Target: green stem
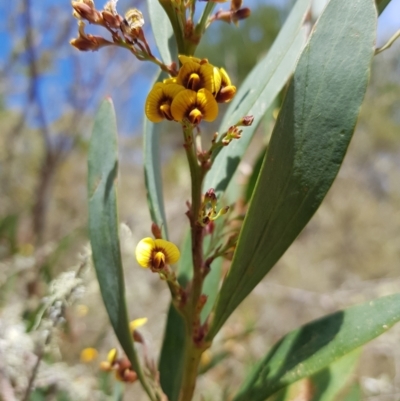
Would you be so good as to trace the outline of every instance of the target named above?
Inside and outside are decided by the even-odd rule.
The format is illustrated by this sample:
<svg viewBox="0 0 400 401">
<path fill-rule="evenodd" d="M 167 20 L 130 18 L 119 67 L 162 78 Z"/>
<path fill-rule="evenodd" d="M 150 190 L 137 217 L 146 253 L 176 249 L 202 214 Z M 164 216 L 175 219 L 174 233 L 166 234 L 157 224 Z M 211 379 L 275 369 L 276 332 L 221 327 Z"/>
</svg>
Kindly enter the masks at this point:
<svg viewBox="0 0 400 401">
<path fill-rule="evenodd" d="M 385 45 L 381 47 L 376 49 L 375 51 L 375 55 L 376 55 L 386 50 L 391 47 L 396 40 L 400 37 L 400 30 L 398 30 L 388 41 Z"/>
<path fill-rule="evenodd" d="M 190 331 L 187 331 L 185 342 L 185 355 L 183 368 L 184 372 L 179 400 L 180 401 L 191 401 L 194 393 L 198 371 L 198 367 L 200 362 L 201 356 L 204 351 L 204 347 L 200 348 L 195 345 L 192 338 Z"/>
<path fill-rule="evenodd" d="M 167 14 L 172 26 L 174 32 L 174 36 L 177 42 L 178 54 L 185 54 L 185 48 L 184 33 L 182 29 L 180 18 L 172 4 L 170 0 L 159 0 L 159 2 L 164 9 Z"/>
<path fill-rule="evenodd" d="M 199 301 L 202 293 L 203 277 L 203 228 L 198 221 L 201 206 L 202 196 L 202 183 L 204 176 L 204 172 L 198 161 L 193 136 L 193 129 L 190 123 L 186 122 L 183 125 L 183 131 L 185 143 L 185 148 L 190 170 L 192 190 L 192 200 L 189 214 L 191 226 L 193 266 L 194 269 L 191 290 L 187 301 L 186 326 L 185 353 L 183 368 L 183 376 L 179 401 L 191 401 L 194 392 L 200 359 L 201 355 L 205 349 L 204 342 L 198 337 L 200 326 L 200 318 Z"/>
</svg>

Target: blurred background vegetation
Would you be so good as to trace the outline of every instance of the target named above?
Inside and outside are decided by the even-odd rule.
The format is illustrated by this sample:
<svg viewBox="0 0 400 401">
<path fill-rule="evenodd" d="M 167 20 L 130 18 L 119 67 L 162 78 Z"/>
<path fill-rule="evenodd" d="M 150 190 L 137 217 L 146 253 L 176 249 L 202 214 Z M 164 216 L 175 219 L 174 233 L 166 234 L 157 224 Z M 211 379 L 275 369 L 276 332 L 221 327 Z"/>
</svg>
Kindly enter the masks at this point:
<svg viewBox="0 0 400 401">
<path fill-rule="evenodd" d="M 86 268 L 81 279 L 71 283 L 62 273 L 85 265 L 85 249 L 87 245 L 86 156 L 94 112 L 102 97 L 109 94 L 115 102 L 120 135 L 120 172 L 119 203 L 120 219 L 132 230 L 124 229 L 122 235 L 130 318 L 148 317 L 149 321 L 142 329 L 154 358 L 158 357 L 169 299 L 168 289 L 153 276 L 138 267 L 133 257 L 133 250 L 138 240 L 150 234 L 150 217 L 147 211 L 142 167 L 141 130 L 144 99 L 156 69 L 135 59 L 121 49 L 107 48 L 95 53 L 79 53 L 68 44 L 77 31 L 69 4 L 51 0 L 40 1 L 22 0 L 0 5 L 3 15 L 0 27 L 0 125 L 0 400 L 116 400 L 123 389 L 111 378 L 99 373 L 98 364 L 116 343 L 101 302 L 93 270 Z M 281 336 L 299 325 L 342 307 L 400 290 L 400 42 L 375 58 L 369 87 L 355 135 L 338 178 L 315 217 L 271 273 L 231 318 L 212 349 L 207 354 L 203 366 L 206 373 L 199 379 L 199 388 L 204 400 L 222 399 L 232 393 L 251 364 Z M 267 52 L 293 2 L 251 1 L 252 16 L 237 27 L 221 23 L 212 25 L 197 53 L 217 65 L 224 66 L 238 87 L 260 57 Z M 353 380 L 360 385 L 364 400 L 400 400 L 400 330 L 398 326 L 365 348 Z M 184 201 L 189 198 L 189 180 L 180 134 L 167 131 L 162 138 L 162 153 L 166 206 L 173 241 L 181 242 L 186 222 Z M 246 187 L 260 149 L 265 147 L 273 125 L 274 110 L 261 125 L 255 140 L 242 163 L 234 187 L 245 195 Z M 62 318 L 40 323 L 37 331 L 38 314 L 59 285 L 68 291 L 60 297 Z M 381 18 L 379 41 L 383 43 L 390 36 L 395 9 L 390 5 Z M 121 14 L 131 6 L 140 8 L 148 21 L 145 3 L 119 0 L 118 7 Z M 81 351 L 86 347 L 95 347 L 100 355 L 91 362 L 81 360 Z M 132 385 L 123 399 L 145 399 L 138 385 Z M 28 398 L 24 397 L 34 375 L 34 390 Z M 225 362 L 212 369 L 213 360 L 223 358 Z M 152 44 L 149 24 L 146 34 Z M 400 11 L 397 22 L 400 29 Z"/>
</svg>

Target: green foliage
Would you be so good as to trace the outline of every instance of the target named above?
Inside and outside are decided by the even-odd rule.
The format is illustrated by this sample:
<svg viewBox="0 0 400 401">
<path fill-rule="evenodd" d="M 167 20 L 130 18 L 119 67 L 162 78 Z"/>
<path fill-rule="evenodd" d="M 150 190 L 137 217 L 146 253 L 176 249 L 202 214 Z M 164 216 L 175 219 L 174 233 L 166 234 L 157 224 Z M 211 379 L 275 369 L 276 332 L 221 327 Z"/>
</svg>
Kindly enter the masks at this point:
<svg viewBox="0 0 400 401">
<path fill-rule="evenodd" d="M 88 159 L 89 224 L 89 235 L 92 248 L 93 260 L 103 300 L 114 331 L 119 341 L 135 370 L 140 371 L 140 367 L 138 363 L 136 353 L 133 346 L 131 333 L 129 327 L 125 297 L 125 290 L 119 238 L 119 225 L 117 213 L 117 197 L 116 190 L 118 167 L 117 144 L 117 131 L 115 115 L 112 103 L 109 99 L 105 99 L 101 105 L 95 119 L 90 145 Z"/>
<path fill-rule="evenodd" d="M 243 116 L 250 115 L 254 116 L 255 122 L 251 127 L 243 127 L 242 138 L 238 141 L 234 141 L 220 151 L 213 162 L 212 168 L 206 177 L 204 184 L 204 189 L 214 188 L 218 196 L 225 191 L 237 168 L 254 134 L 258 124 L 281 90 L 293 72 L 298 58 L 306 39 L 306 30 L 303 25 L 304 20 L 310 4 L 310 0 L 298 0 L 291 12 L 269 52 L 254 68 L 241 86 L 228 108 L 218 131 L 221 135 L 231 126 L 238 123 Z"/>
<path fill-rule="evenodd" d="M 172 63 L 172 61 L 177 59 L 177 52 L 176 43 L 173 36 L 173 31 L 169 20 L 158 0 L 148 0 L 147 2 L 149 11 L 149 15 L 155 40 L 163 62 L 168 65 Z"/>
<path fill-rule="evenodd" d="M 160 136 L 163 130 L 163 123 L 159 124 L 155 124 L 151 122 L 145 117 L 143 131 L 144 131 L 143 140 L 144 146 L 143 150 L 144 158 L 144 164 L 145 184 L 147 191 L 147 197 L 151 218 L 154 223 L 161 227 L 165 239 L 168 238 L 168 231 L 164 205 L 161 169 L 159 143 L 160 145 Z M 165 78 L 165 74 L 161 73 L 156 78 L 154 82 L 158 82 Z"/>
<path fill-rule="evenodd" d="M 337 174 L 350 142 L 367 86 L 374 45 L 376 24 L 376 12 L 372 1 L 360 1 L 349 3 L 345 0 L 337 0 L 330 2 L 317 24 L 300 58 L 271 138 L 268 150 L 240 235 L 230 270 L 221 288 L 208 338 L 212 339 L 229 316 L 275 264 L 309 221 L 321 203 Z M 334 28 L 330 21 L 338 21 Z"/>
<path fill-rule="evenodd" d="M 280 389 L 305 377 L 311 376 L 373 339 L 386 331 L 400 320 L 400 294 L 395 294 L 362 304 L 319 319 L 289 333 L 276 344 L 260 362 L 234 398 L 234 401 L 262 401 Z"/>
</svg>

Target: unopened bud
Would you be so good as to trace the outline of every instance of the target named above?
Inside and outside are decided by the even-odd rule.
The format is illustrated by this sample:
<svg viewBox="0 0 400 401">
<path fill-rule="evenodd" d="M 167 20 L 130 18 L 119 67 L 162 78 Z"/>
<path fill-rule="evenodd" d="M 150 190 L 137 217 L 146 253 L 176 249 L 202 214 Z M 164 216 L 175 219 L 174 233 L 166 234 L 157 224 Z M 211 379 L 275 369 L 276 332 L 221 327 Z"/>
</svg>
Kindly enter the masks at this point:
<svg viewBox="0 0 400 401">
<path fill-rule="evenodd" d="M 97 50 L 102 47 L 107 46 L 112 44 L 112 43 L 105 39 L 99 36 L 87 35 L 84 37 L 81 36 L 77 38 L 70 41 L 70 44 L 79 50 L 84 51 L 93 51 Z"/>
<path fill-rule="evenodd" d="M 112 370 L 112 367 L 110 363 L 105 361 L 102 361 L 99 366 L 100 370 L 105 371 L 103 372 L 108 372 Z"/>
<path fill-rule="evenodd" d="M 205 202 L 209 202 L 214 203 L 217 201 L 217 197 L 213 188 L 210 188 L 205 194 Z"/>
<path fill-rule="evenodd" d="M 234 12 L 232 16 L 232 20 L 235 24 L 240 20 L 241 20 L 245 19 L 249 17 L 251 13 L 251 11 L 249 8 L 245 7 Z"/>
<path fill-rule="evenodd" d="M 233 11 L 235 11 L 239 10 L 242 5 L 243 1 L 241 0 L 231 0 L 231 5 L 230 9 Z"/>
<path fill-rule="evenodd" d="M 216 97 L 216 101 L 219 103 L 226 103 L 231 101 L 235 95 L 236 93 L 236 87 L 232 85 L 231 85 L 223 88 L 219 91 Z"/>
<path fill-rule="evenodd" d="M 216 13 L 214 17 L 216 21 L 217 20 L 223 21 L 229 24 L 231 23 L 232 13 L 231 11 L 223 11 L 221 10 Z"/>
<path fill-rule="evenodd" d="M 120 16 L 119 15 L 115 15 L 109 11 L 103 9 L 102 14 L 103 19 L 109 27 L 115 29 L 119 29 L 121 25 L 122 20 Z"/>
<path fill-rule="evenodd" d="M 249 115 L 241 118 L 240 121 L 235 125 L 240 126 L 251 126 L 254 120 L 254 116 L 250 115 Z"/>
<path fill-rule="evenodd" d="M 137 380 L 137 376 L 136 372 L 135 372 L 131 370 L 125 370 L 123 374 L 123 381 L 125 382 L 132 383 L 136 381 Z"/>
<path fill-rule="evenodd" d="M 116 362 L 118 365 L 118 370 L 123 371 L 132 367 L 131 362 L 125 357 L 120 359 Z"/>
<path fill-rule="evenodd" d="M 155 239 L 162 239 L 162 234 L 161 229 L 156 223 L 152 223 L 151 227 L 151 231 Z"/>
<path fill-rule="evenodd" d="M 98 24 L 102 22 L 102 16 L 100 12 L 95 9 L 94 10 L 94 6 L 86 3 L 75 1 L 71 2 L 74 10 L 73 16 L 77 18 L 81 18 L 86 20 L 94 24 Z"/>
</svg>

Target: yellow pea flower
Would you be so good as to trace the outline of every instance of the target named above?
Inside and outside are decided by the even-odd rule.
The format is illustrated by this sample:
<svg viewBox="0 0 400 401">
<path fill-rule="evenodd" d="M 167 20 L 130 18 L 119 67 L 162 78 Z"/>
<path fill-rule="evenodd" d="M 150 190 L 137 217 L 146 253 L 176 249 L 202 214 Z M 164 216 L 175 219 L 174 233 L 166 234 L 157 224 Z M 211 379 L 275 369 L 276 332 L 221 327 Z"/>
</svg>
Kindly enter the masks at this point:
<svg viewBox="0 0 400 401">
<path fill-rule="evenodd" d="M 129 323 L 129 327 L 132 332 L 136 330 L 138 328 L 142 326 L 147 323 L 148 319 L 145 317 L 146 318 L 141 318 L 135 319 Z"/>
<path fill-rule="evenodd" d="M 145 114 L 149 120 L 155 123 L 160 122 L 164 119 L 170 120 L 170 121 L 174 119 L 171 113 L 171 104 L 174 98 L 180 91 L 184 90 L 184 87 L 175 83 L 170 83 L 166 84 L 162 83 L 157 83 L 152 89 L 149 94 L 146 100 L 145 109 Z"/>
<path fill-rule="evenodd" d="M 80 358 L 81 362 L 86 363 L 88 363 L 92 361 L 97 358 L 98 354 L 98 351 L 94 348 L 90 348 L 90 347 L 82 350 L 80 354 Z"/>
<path fill-rule="evenodd" d="M 209 63 L 201 64 L 192 61 L 188 61 L 183 64 L 179 71 L 177 78 L 177 83 L 181 85 L 190 90 L 197 91 L 204 88 L 214 94 L 218 92 L 220 88 L 221 82 L 221 76 L 218 71 L 218 69 Z"/>
<path fill-rule="evenodd" d="M 176 121 L 181 121 L 186 118 L 193 124 L 197 125 L 203 120 L 210 122 L 214 120 L 218 114 L 218 105 L 211 92 L 206 89 L 201 89 L 197 92 L 188 89 L 178 93 L 178 94 L 174 99 L 171 105 L 171 113 Z"/>
<path fill-rule="evenodd" d="M 141 240 L 138 244 L 136 248 L 136 258 L 140 266 L 147 268 L 151 268 L 155 270 L 160 270 L 166 265 L 173 264 L 177 262 L 180 257 L 180 253 L 176 245 L 171 242 L 165 240 L 159 239 L 153 239 L 148 237 Z"/>
</svg>

